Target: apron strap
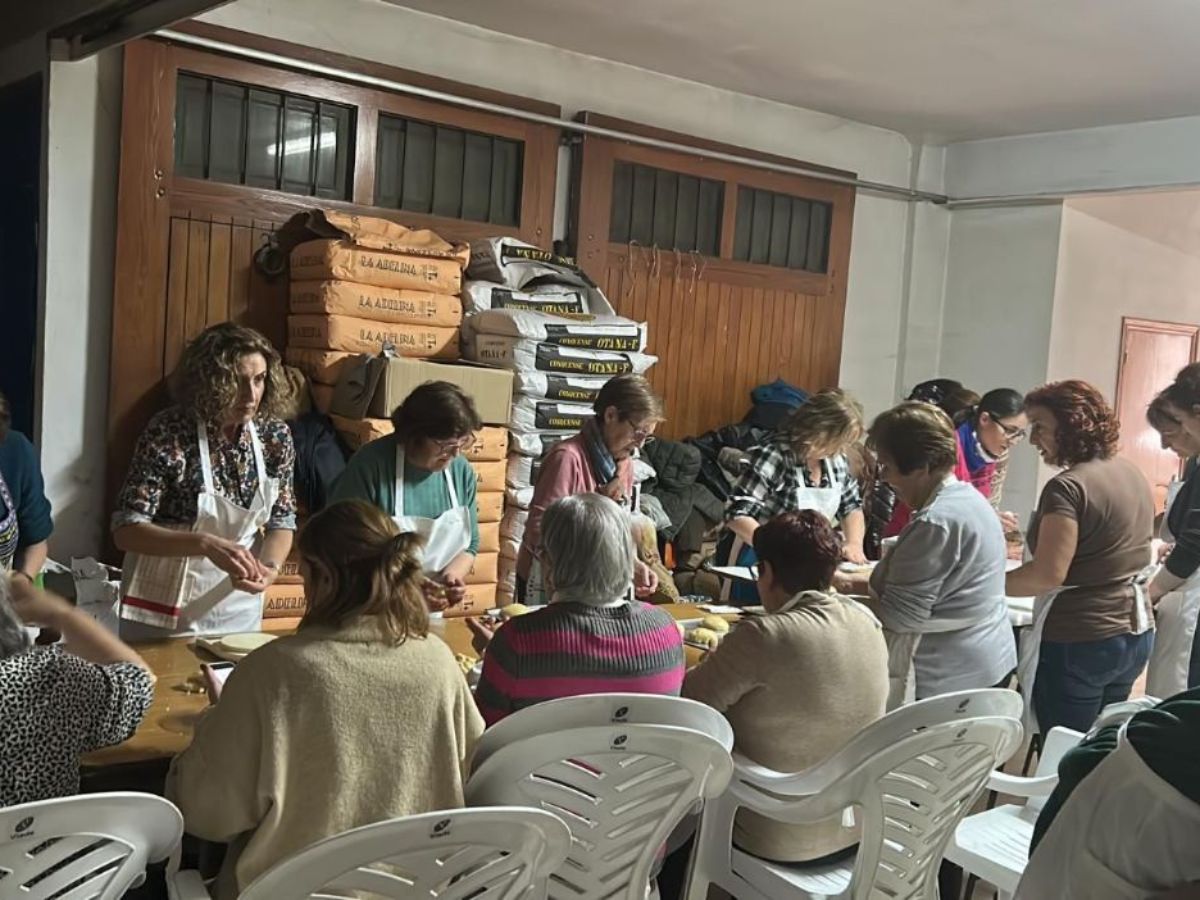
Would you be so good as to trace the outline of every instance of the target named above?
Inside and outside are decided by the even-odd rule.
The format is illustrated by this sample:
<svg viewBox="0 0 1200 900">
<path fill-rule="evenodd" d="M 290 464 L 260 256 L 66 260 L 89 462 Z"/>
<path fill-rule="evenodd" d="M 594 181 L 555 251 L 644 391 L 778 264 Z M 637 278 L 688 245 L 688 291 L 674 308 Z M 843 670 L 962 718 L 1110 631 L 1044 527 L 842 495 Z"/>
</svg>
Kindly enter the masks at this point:
<svg viewBox="0 0 1200 900">
<path fill-rule="evenodd" d="M 445 478 L 449 494 L 451 509 L 460 507 L 457 493 L 451 473 L 452 465 L 447 467 L 444 471 Z"/>
<path fill-rule="evenodd" d="M 267 472 L 264 457 L 264 450 L 255 424 L 252 420 L 248 425 L 255 460 L 257 480 L 257 493 L 265 499 L 266 489 Z"/>
<path fill-rule="evenodd" d="M 198 418 L 197 423 L 197 432 L 200 461 L 205 493 L 216 494 L 210 456 L 210 449 L 206 424 Z"/>
<path fill-rule="evenodd" d="M 404 487 L 405 455 L 402 443 L 398 439 L 396 445 L 393 515 L 401 518 L 404 514 Z"/>
</svg>

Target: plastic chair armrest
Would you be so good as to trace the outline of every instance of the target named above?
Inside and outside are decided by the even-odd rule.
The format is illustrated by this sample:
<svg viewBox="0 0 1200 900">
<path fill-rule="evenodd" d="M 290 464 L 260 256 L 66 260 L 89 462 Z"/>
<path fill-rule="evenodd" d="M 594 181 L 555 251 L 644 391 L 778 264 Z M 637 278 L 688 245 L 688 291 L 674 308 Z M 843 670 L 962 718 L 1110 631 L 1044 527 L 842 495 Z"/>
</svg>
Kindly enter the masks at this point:
<svg viewBox="0 0 1200 900">
<path fill-rule="evenodd" d="M 184 870 L 168 876 L 167 883 L 169 900 L 211 900 L 210 895 L 199 873 L 194 870 Z"/>
<path fill-rule="evenodd" d="M 997 771 L 990 774 L 986 789 L 1013 796 L 1028 798 L 1048 796 L 1058 784 L 1058 775 L 1052 775 L 1032 778 L 1012 775 Z"/>
<path fill-rule="evenodd" d="M 758 764 L 735 752 L 732 756 L 735 765 L 734 783 L 740 780 L 763 789 L 770 790 L 776 787 L 782 782 L 786 782 L 788 795 L 819 793 L 831 779 L 822 773 L 822 766 L 819 765 L 800 773 L 782 773 Z"/>
</svg>

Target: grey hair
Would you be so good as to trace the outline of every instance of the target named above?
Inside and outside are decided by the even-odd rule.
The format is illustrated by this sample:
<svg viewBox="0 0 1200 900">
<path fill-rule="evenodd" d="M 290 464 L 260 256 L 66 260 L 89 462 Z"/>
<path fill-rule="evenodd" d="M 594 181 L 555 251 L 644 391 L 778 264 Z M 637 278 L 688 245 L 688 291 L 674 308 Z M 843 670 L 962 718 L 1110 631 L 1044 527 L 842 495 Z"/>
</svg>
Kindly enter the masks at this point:
<svg viewBox="0 0 1200 900">
<path fill-rule="evenodd" d="M 29 649 L 32 644 L 32 640 L 21 619 L 12 605 L 9 575 L 0 572 L 0 659 L 16 655 Z"/>
<path fill-rule="evenodd" d="M 552 583 L 555 599 L 601 605 L 625 598 L 631 592 L 636 557 L 628 514 L 613 501 L 600 494 L 588 493 L 561 498 L 544 512 L 541 528 L 543 561 Z"/>
</svg>

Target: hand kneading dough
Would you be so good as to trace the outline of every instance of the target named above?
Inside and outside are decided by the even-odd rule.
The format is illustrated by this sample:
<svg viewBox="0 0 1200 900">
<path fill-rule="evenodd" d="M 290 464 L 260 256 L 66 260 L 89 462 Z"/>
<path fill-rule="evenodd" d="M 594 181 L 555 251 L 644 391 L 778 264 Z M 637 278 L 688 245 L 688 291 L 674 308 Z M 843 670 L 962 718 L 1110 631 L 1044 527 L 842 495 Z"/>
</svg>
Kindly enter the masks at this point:
<svg viewBox="0 0 1200 900">
<path fill-rule="evenodd" d="M 728 632 L 730 628 L 729 622 L 725 619 L 716 615 L 706 615 L 701 620 L 702 626 L 718 634 L 723 634 Z"/>
</svg>

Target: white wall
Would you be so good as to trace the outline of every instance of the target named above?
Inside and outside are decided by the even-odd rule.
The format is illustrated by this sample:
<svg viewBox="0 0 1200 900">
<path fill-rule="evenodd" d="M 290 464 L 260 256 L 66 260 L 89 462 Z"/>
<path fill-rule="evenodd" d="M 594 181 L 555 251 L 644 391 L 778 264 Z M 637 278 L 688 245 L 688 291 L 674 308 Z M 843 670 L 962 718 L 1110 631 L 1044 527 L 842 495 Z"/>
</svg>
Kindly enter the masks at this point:
<svg viewBox="0 0 1200 900">
<path fill-rule="evenodd" d="M 54 62 L 50 66 L 44 328 L 39 446 L 48 495 L 54 507 L 55 529 L 50 551 L 59 559 L 98 551 L 107 521 L 104 478 L 107 433 L 107 409 L 121 89 L 121 51 L 116 49 L 80 62 Z"/>
<path fill-rule="evenodd" d="M 1111 400 L 1115 398 L 1118 369 L 1121 318 L 1127 316 L 1170 322 L 1200 323 L 1200 191 L 1112 197 L 1083 198 L 1066 202 L 1064 209 L 1049 367 L 1050 378 L 1081 378 L 1098 386 Z"/>
<path fill-rule="evenodd" d="M 951 219 L 942 334 L 940 375 L 957 379 L 981 393 L 996 387 L 1011 387 L 1024 392 L 1044 382 L 1048 369 L 1062 207 L 1057 204 L 1031 207 L 953 211 Z M 1026 443 L 1015 451 L 1004 490 L 1004 507 L 1025 516 L 1035 507 L 1038 485 L 1038 463 L 1034 452 Z"/>
<path fill-rule="evenodd" d="M 909 184 L 912 145 L 898 133 L 707 86 L 509 36 L 372 0 L 240 0 L 203 16 L 209 22 L 555 103 L 567 114 L 588 110 L 811 162 L 856 171 L 864 178 L 899 184 Z M 877 411 L 890 404 L 896 394 L 896 368 L 909 210 L 903 202 L 860 194 L 855 213 L 841 382 L 862 397 L 869 410 Z"/>
</svg>

